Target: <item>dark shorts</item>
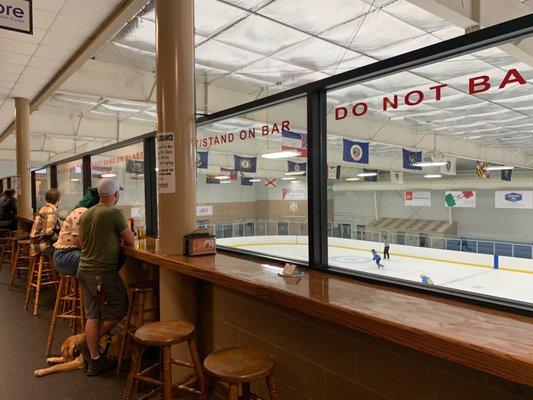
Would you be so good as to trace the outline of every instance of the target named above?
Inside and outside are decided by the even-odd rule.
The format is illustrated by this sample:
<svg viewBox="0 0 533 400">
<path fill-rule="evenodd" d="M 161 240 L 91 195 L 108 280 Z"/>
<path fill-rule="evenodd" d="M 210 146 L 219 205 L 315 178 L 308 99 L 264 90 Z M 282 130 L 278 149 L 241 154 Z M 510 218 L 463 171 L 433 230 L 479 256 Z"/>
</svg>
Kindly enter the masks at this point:
<svg viewBox="0 0 533 400">
<path fill-rule="evenodd" d="M 128 297 L 126 288 L 122 280 L 117 271 L 101 272 L 91 272 L 78 269 L 77 276 L 83 296 L 85 315 L 87 319 L 97 319 L 105 321 L 110 321 L 119 320 L 126 316 L 128 305 Z M 100 281 L 100 292 L 96 289 Z"/>
<path fill-rule="evenodd" d="M 60 274 L 67 275 L 76 275 L 78 269 L 78 265 L 80 260 L 81 250 L 72 248 L 74 249 L 59 249 L 54 252 L 54 264 L 56 269 Z"/>
</svg>

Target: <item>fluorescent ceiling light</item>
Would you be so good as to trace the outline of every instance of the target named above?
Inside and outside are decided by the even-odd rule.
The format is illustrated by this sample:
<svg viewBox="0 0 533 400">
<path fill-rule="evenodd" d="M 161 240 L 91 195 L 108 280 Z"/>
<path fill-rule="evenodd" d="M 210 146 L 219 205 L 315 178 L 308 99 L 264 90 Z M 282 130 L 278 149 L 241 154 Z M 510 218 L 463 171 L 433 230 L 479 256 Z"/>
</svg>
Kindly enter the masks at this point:
<svg viewBox="0 0 533 400">
<path fill-rule="evenodd" d="M 423 178 L 431 179 L 440 178 L 443 176 L 440 174 L 427 174 L 423 176 L 425 177 Z"/>
<path fill-rule="evenodd" d="M 81 180 L 78 178 L 71 178 L 70 181 L 73 182 L 78 182 Z"/>
<path fill-rule="evenodd" d="M 346 181 L 358 181 L 361 179 L 357 177 L 352 177 L 350 178 L 346 178 Z"/>
<path fill-rule="evenodd" d="M 376 173 L 378 172 L 366 172 L 364 173 L 360 173 L 356 175 L 359 177 L 371 177 L 379 175 Z"/>
<path fill-rule="evenodd" d="M 294 177 L 283 177 L 285 178 L 281 178 L 281 180 L 288 181 L 297 179 Z"/>
<path fill-rule="evenodd" d="M 111 178 L 116 177 L 116 174 L 112 173 L 105 173 L 107 174 L 102 174 L 101 177 L 104 178 Z"/>
<path fill-rule="evenodd" d="M 299 152 L 295 151 L 290 151 L 287 150 L 283 151 L 269 153 L 266 153 L 261 155 L 262 158 L 273 159 L 281 159 L 286 158 L 297 157 L 301 155 Z"/>
<path fill-rule="evenodd" d="M 444 166 L 448 163 L 445 161 L 419 161 L 421 162 L 416 162 L 412 164 L 412 166 L 419 167 L 427 167 L 440 166 Z"/>
<path fill-rule="evenodd" d="M 261 180 L 262 179 L 253 178 L 255 179 L 250 179 L 249 182 L 260 182 Z"/>
<path fill-rule="evenodd" d="M 230 180 L 223 180 L 219 182 L 222 184 L 225 184 L 233 182 Z"/>
<path fill-rule="evenodd" d="M 140 112 L 140 110 L 126 107 L 116 106 L 107 104 L 103 103 L 105 104 L 101 104 L 102 107 L 108 110 L 120 112 L 127 112 L 136 113 Z"/>
<path fill-rule="evenodd" d="M 470 140 L 479 139 L 483 137 L 483 135 L 474 135 L 476 136 L 472 136 L 465 138 L 468 140 Z"/>
<path fill-rule="evenodd" d="M 229 180 L 230 178 L 230 176 L 223 175 L 221 176 L 215 176 L 214 178 L 218 180 Z"/>
<path fill-rule="evenodd" d="M 292 172 L 288 172 L 284 174 L 288 176 L 297 175 L 303 175 L 307 172 L 303 171 L 294 171 Z"/>
<path fill-rule="evenodd" d="M 494 171 L 501 170 L 513 170 L 514 168 L 513 166 L 509 166 L 501 165 L 499 166 L 490 166 L 486 167 L 486 171 L 487 170 L 491 171 L 490 170 Z"/>
</svg>

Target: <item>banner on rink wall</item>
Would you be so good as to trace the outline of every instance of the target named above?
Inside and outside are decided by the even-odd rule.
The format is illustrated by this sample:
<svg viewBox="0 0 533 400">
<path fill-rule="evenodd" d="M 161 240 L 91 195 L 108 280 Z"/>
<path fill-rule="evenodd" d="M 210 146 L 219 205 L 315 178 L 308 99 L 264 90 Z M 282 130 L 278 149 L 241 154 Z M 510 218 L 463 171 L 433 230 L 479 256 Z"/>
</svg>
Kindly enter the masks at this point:
<svg viewBox="0 0 533 400">
<path fill-rule="evenodd" d="M 533 209 L 533 191 L 495 191 L 495 207 L 498 208 Z"/>
<path fill-rule="evenodd" d="M 212 216 L 213 214 L 213 206 L 211 205 L 205 205 L 203 206 L 197 206 L 197 216 Z"/>
<path fill-rule="evenodd" d="M 476 206 L 476 191 L 470 191 L 464 190 L 466 191 L 445 191 L 445 203 L 446 207 L 454 207 L 475 208 Z"/>
<path fill-rule="evenodd" d="M 431 191 L 406 191 L 404 195 L 404 206 L 431 206 Z"/>
</svg>

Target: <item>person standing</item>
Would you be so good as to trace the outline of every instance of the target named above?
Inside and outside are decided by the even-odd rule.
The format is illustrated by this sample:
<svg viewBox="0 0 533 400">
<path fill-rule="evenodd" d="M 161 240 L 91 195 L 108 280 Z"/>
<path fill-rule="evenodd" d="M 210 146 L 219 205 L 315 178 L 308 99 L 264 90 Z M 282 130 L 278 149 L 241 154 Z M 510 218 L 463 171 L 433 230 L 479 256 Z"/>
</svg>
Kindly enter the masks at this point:
<svg viewBox="0 0 533 400">
<path fill-rule="evenodd" d="M 385 236 L 384 241 L 384 249 L 383 253 L 384 259 L 390 259 L 390 253 L 389 255 L 390 247 L 390 240 L 389 242 L 388 237 Z"/>
<path fill-rule="evenodd" d="M 128 299 L 126 288 L 118 273 L 119 266 L 120 245 L 122 241 L 125 246 L 132 246 L 134 242 L 134 236 L 125 219 L 119 210 L 114 207 L 118 201 L 120 186 L 116 179 L 106 178 L 100 181 L 98 185 L 99 203 L 85 212 L 80 218 L 80 230 L 82 246 L 81 255 L 77 275 L 84 299 L 84 305 L 86 318 L 85 333 L 85 338 L 76 345 L 77 350 L 83 355 L 88 364 L 87 371 L 87 376 L 94 376 L 111 367 L 113 363 L 104 356 L 100 354 L 99 339 L 108 334 L 127 313 Z"/>
<path fill-rule="evenodd" d="M 381 258 L 379 254 L 373 249 L 372 248 L 371 252 L 373 256 L 373 260 L 374 260 L 378 268 L 378 269 L 383 268 L 385 267 L 383 266 L 385 265 L 381 264 Z"/>
<path fill-rule="evenodd" d="M 37 212 L 30 234 L 30 254 L 32 257 L 41 254 L 52 254 L 54 250 L 53 244 L 57 241 L 58 236 L 61 227 L 58 215 L 58 205 L 61 194 L 57 189 L 53 188 L 47 191 L 45 196 L 46 204 Z"/>
<path fill-rule="evenodd" d="M 6 228 L 12 230 L 17 230 L 17 222 L 16 218 L 17 212 L 17 201 L 14 196 L 16 191 L 13 189 L 6 189 L 0 199 L 0 228 Z"/>
<path fill-rule="evenodd" d="M 84 196 L 73 211 L 68 216 L 63 224 L 57 241 L 54 245 L 55 249 L 54 256 L 54 264 L 56 269 L 60 274 L 69 275 L 76 275 L 81 254 L 80 223 L 81 216 L 90 208 L 99 203 L 99 196 L 96 188 L 89 188 Z"/>
</svg>

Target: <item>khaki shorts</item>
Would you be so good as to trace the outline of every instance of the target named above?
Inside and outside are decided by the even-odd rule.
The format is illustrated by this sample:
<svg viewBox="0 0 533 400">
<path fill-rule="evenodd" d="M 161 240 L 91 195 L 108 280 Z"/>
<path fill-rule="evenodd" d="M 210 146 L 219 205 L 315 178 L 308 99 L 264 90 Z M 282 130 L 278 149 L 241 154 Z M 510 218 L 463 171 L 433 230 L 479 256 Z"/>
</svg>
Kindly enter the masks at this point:
<svg viewBox="0 0 533 400">
<path fill-rule="evenodd" d="M 86 319 L 97 319 L 107 321 L 120 320 L 127 315 L 128 301 L 127 289 L 117 271 L 101 272 L 91 272 L 78 269 L 77 276 L 83 297 L 85 314 Z M 100 284 L 100 290 L 98 290 L 98 284 Z"/>
</svg>

